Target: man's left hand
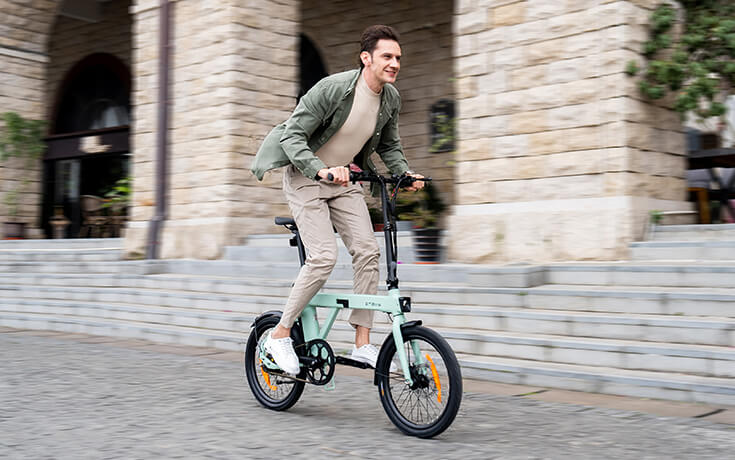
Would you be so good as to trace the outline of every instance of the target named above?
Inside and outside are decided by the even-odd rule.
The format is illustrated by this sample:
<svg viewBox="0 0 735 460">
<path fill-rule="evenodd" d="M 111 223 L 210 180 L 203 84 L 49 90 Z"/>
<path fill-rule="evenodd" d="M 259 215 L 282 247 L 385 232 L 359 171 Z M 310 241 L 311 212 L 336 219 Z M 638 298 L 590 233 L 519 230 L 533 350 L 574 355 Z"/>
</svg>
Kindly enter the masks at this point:
<svg viewBox="0 0 735 460">
<path fill-rule="evenodd" d="M 406 187 L 405 189 L 411 191 L 418 191 L 424 188 L 425 182 L 420 180 L 416 180 L 418 181 L 414 181 L 411 185 Z M 423 175 L 411 172 L 407 172 L 406 175 L 415 179 L 423 179 L 424 177 Z"/>
</svg>

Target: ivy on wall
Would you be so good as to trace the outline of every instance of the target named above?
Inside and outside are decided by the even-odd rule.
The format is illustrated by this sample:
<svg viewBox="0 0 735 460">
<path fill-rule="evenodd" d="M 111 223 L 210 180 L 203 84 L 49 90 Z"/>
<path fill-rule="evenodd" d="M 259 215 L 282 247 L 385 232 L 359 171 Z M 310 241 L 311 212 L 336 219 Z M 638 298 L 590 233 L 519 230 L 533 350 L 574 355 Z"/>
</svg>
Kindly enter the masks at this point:
<svg viewBox="0 0 735 460">
<path fill-rule="evenodd" d="M 14 112 L 7 112 L 2 114 L 3 126 L 0 127 L 0 168 L 10 158 L 20 158 L 25 160 L 22 169 L 19 174 L 21 180 L 15 181 L 15 185 L 6 190 L 3 197 L 3 202 L 8 208 L 8 215 L 13 216 L 18 215 L 20 196 L 31 181 L 29 177 L 33 172 L 32 165 L 41 155 L 45 147 L 43 140 L 45 121 L 27 119 Z"/>
<path fill-rule="evenodd" d="M 639 88 L 642 94 L 651 99 L 661 99 L 670 93 L 674 93 L 674 109 L 684 118 L 690 112 L 701 118 L 720 117 L 726 113 L 725 98 L 731 94 L 735 83 L 735 3 L 731 0 L 681 0 L 684 15 L 681 34 L 673 34 L 677 18 L 677 11 L 668 4 L 659 5 L 651 14 L 649 39 L 644 44 L 642 52 L 646 59 L 645 66 L 642 70 L 635 61 L 630 61 L 625 71 L 631 76 L 640 74 Z"/>
</svg>

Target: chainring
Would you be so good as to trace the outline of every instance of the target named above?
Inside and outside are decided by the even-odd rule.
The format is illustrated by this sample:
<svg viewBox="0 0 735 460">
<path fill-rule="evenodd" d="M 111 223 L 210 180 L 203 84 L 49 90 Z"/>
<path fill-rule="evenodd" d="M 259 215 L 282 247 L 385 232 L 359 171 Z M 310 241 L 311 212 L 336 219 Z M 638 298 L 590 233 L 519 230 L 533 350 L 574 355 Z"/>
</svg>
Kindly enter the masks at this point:
<svg viewBox="0 0 735 460">
<path fill-rule="evenodd" d="M 330 382 L 334 374 L 336 365 L 336 359 L 333 351 L 330 345 L 325 340 L 319 339 L 315 339 L 305 343 L 305 356 L 314 360 L 307 368 L 307 378 L 313 385 L 325 385 Z"/>
</svg>

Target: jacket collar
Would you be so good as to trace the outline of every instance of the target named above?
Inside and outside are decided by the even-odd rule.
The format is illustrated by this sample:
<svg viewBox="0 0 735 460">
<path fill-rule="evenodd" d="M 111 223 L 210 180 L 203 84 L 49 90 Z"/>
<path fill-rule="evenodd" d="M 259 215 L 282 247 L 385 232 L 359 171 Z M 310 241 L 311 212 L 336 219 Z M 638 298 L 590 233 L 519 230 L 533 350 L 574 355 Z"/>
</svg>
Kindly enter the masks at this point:
<svg viewBox="0 0 735 460">
<path fill-rule="evenodd" d="M 354 90 L 356 86 L 358 79 L 361 75 L 361 69 L 352 69 L 354 70 L 350 71 L 355 73 L 355 75 L 351 77 L 350 83 L 346 89 L 343 95 L 343 99 L 349 96 Z"/>
<path fill-rule="evenodd" d="M 354 72 L 354 75 L 351 77 L 350 82 L 343 95 L 342 99 L 345 99 L 351 95 L 354 91 L 359 77 L 360 78 L 362 73 L 362 69 L 357 68 L 347 72 Z M 390 90 L 388 90 L 388 87 L 393 85 L 385 84 L 381 92 L 381 105 L 385 102 L 387 98 L 391 97 L 390 101 L 393 100 L 391 92 L 389 97 Z"/>
</svg>

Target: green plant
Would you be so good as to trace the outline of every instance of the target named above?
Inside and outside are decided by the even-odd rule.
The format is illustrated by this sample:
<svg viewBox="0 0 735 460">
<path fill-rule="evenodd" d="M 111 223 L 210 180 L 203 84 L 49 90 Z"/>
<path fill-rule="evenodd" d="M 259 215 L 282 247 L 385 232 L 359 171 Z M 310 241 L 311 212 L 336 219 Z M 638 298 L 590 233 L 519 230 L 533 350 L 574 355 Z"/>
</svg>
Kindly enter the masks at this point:
<svg viewBox="0 0 735 460">
<path fill-rule="evenodd" d="M 420 191 L 413 193 L 404 193 L 401 198 L 398 209 L 398 218 L 401 220 L 408 220 L 413 222 L 413 226 L 417 228 L 436 228 L 442 213 L 446 207 L 442 200 L 438 191 L 431 183 L 427 183 L 425 187 Z"/>
<path fill-rule="evenodd" d="M 111 208 L 119 208 L 126 207 L 129 203 L 131 191 L 131 177 L 124 177 L 126 178 L 119 179 L 109 191 L 103 195 L 106 200 L 102 207 Z"/>
<path fill-rule="evenodd" d="M 454 152 L 456 145 L 456 130 L 455 105 L 453 101 L 446 99 L 441 99 L 431 106 L 430 128 L 431 134 L 429 150 L 428 148 L 429 153 L 437 153 Z M 445 162 L 447 166 L 454 166 L 456 161 L 451 159 Z"/>
<path fill-rule="evenodd" d="M 683 33 L 672 37 L 671 31 L 676 21 L 676 11 L 669 4 L 662 4 L 653 11 L 650 18 L 650 35 L 642 50 L 647 61 L 645 68 L 641 69 L 632 61 L 627 64 L 626 73 L 635 75 L 642 71 L 639 87 L 642 94 L 651 99 L 660 99 L 671 92 L 675 94 L 674 108 L 684 119 L 690 112 L 702 119 L 712 117 L 723 117 L 726 111 L 724 100 L 730 94 L 735 83 L 735 3 L 730 0 L 681 0 L 684 11 Z"/>
<path fill-rule="evenodd" d="M 25 160 L 22 168 L 16 170 L 25 173 L 14 188 L 5 193 L 3 200 L 8 209 L 8 213 L 12 218 L 18 215 L 19 196 L 23 193 L 30 182 L 28 174 L 32 173 L 34 164 L 42 153 L 45 147 L 43 140 L 44 121 L 27 119 L 14 112 L 7 112 L 2 115 L 4 125 L 0 133 L 0 164 L 4 163 L 11 158 L 19 158 Z"/>
<path fill-rule="evenodd" d="M 663 214 L 662 211 L 658 210 L 652 210 L 649 212 L 650 218 L 650 220 L 652 224 L 657 225 L 661 222 L 663 218 Z"/>
<path fill-rule="evenodd" d="M 454 151 L 455 133 L 455 118 L 445 113 L 440 113 L 435 115 L 432 121 L 433 132 L 432 139 L 432 144 L 429 149 L 429 152 L 433 153 Z"/>
</svg>

